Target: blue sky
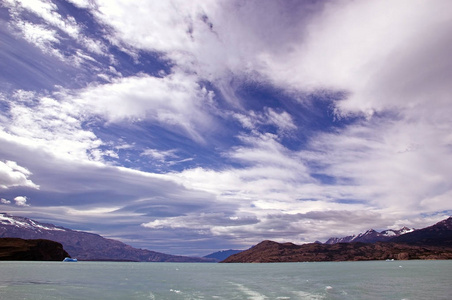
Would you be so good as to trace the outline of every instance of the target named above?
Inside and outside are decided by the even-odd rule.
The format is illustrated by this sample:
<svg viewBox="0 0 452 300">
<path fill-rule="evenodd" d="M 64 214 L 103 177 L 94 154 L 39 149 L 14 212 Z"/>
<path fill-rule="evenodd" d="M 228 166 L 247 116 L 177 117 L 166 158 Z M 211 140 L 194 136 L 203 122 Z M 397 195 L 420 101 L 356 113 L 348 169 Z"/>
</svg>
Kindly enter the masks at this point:
<svg viewBox="0 0 452 300">
<path fill-rule="evenodd" d="M 199 255 L 230 248 L 244 249 L 265 239 L 303 243 L 375 229 L 428 226 L 450 215 L 452 194 L 452 84 L 452 59 L 452 2 L 439 0 L 355 1 L 232 1 L 23 0 L 3 0 L 0 6 L 0 211 L 76 229 L 98 233 L 134 246 L 172 254 Z"/>
</svg>

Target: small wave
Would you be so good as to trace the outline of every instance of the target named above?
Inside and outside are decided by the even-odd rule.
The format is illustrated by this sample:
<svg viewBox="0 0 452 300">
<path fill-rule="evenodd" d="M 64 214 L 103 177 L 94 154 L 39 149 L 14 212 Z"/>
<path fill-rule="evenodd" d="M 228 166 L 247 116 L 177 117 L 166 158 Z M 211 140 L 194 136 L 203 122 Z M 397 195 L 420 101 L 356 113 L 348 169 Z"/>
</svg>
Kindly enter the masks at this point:
<svg viewBox="0 0 452 300">
<path fill-rule="evenodd" d="M 181 291 L 180 290 L 170 289 L 170 292 L 173 292 L 177 294 L 181 293 Z"/>
<path fill-rule="evenodd" d="M 315 294 L 303 291 L 295 291 L 293 292 L 299 299 L 308 300 L 320 300 L 325 299 L 325 295 Z"/>
<path fill-rule="evenodd" d="M 250 289 L 241 284 L 235 284 L 241 292 L 242 292 L 248 296 L 247 299 L 255 300 L 259 300 L 268 299 L 268 297 L 256 291 Z"/>
</svg>

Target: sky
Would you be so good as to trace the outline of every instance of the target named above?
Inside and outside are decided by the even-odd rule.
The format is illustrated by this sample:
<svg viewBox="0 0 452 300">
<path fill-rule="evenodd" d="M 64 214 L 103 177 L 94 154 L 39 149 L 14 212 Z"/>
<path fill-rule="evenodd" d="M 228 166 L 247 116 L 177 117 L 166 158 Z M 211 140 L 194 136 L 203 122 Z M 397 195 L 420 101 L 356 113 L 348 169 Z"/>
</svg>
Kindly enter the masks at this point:
<svg viewBox="0 0 452 300">
<path fill-rule="evenodd" d="M 423 228 L 452 215 L 452 1 L 444 0 L 351 1 L 279 0 L 65 0 L 0 0 L 0 211 L 113 238 L 131 245 L 170 254 L 200 256 L 224 249 L 245 249 L 264 240 L 302 244 L 366 231 L 406 227 Z"/>
</svg>

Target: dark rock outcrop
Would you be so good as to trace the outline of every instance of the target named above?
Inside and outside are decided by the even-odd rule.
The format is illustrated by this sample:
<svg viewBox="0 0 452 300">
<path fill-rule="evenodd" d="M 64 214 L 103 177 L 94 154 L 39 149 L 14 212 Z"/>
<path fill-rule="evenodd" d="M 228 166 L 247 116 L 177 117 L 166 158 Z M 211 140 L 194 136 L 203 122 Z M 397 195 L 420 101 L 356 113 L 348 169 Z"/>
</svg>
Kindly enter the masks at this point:
<svg viewBox="0 0 452 300">
<path fill-rule="evenodd" d="M 65 257 L 69 257 L 69 255 L 63 248 L 62 244 L 53 241 L 42 239 L 27 240 L 18 238 L 0 238 L 0 260 L 39 261 L 62 261 Z"/>
</svg>

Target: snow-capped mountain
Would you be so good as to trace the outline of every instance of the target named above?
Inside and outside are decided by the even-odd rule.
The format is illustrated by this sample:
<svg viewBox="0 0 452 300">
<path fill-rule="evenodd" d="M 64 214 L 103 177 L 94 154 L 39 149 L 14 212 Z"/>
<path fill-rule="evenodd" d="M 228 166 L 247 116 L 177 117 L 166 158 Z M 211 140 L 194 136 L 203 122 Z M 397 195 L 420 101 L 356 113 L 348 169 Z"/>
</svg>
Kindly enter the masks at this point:
<svg viewBox="0 0 452 300">
<path fill-rule="evenodd" d="M 391 239 L 391 242 L 411 244 L 412 245 L 422 245 L 446 247 L 452 247 L 452 217 L 439 222 L 431 226 L 408 233 Z"/>
<path fill-rule="evenodd" d="M 105 238 L 97 234 L 73 230 L 57 226 L 51 224 L 43 223 L 23 217 L 12 216 L 5 213 L 0 213 L 0 238 L 45 239 L 61 243 L 66 251 L 73 257 L 83 260 L 124 260 L 128 261 L 183 262 L 204 262 L 208 259 L 177 256 L 141 249 L 134 248 L 119 241 Z"/>
<path fill-rule="evenodd" d="M 332 237 L 327 240 L 324 244 L 331 244 L 344 243 L 348 243 L 352 242 L 353 239 L 357 237 L 354 235 L 351 236 L 342 237 L 340 238 L 336 237 Z"/>
<path fill-rule="evenodd" d="M 274 262 L 298 262 L 321 261 L 355 261 L 378 260 L 401 260 L 418 259 L 439 260 L 452 259 L 452 217 L 448 218 L 424 229 L 413 230 L 406 228 L 399 230 L 387 230 L 379 233 L 374 230 L 370 230 L 364 233 L 354 237 L 355 242 L 359 238 L 368 238 L 369 240 L 376 235 L 389 238 L 389 242 L 368 243 L 338 243 L 331 245 L 314 243 L 299 245 L 291 243 L 279 243 L 267 240 L 237 254 L 232 255 L 221 262 L 231 263 Z M 405 233 L 394 238 L 393 234 Z"/>
<path fill-rule="evenodd" d="M 402 228 L 398 230 L 396 230 L 390 229 L 382 231 L 380 234 L 390 237 L 394 237 L 398 236 L 411 232 L 412 232 L 416 229 L 405 227 Z"/>
<path fill-rule="evenodd" d="M 383 241 L 388 241 L 393 238 L 414 231 L 414 229 L 406 228 L 408 227 L 404 227 L 398 230 L 389 229 L 379 232 L 372 229 L 369 230 L 364 233 L 361 233 L 357 235 L 348 236 L 340 238 L 336 237 L 332 237 L 325 242 L 325 244 L 350 243 L 352 242 L 373 243 Z"/>
<path fill-rule="evenodd" d="M 56 226 L 52 224 L 41 223 L 27 218 L 21 217 L 12 216 L 8 214 L 4 213 L 0 213 L 0 225 L 10 227 L 20 229 L 26 229 L 37 232 L 52 231 L 71 231 L 71 230 Z M 5 231 L 0 228 L 0 235 Z"/>
</svg>

